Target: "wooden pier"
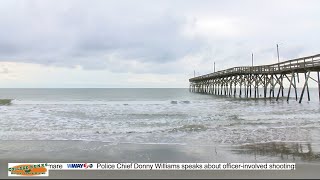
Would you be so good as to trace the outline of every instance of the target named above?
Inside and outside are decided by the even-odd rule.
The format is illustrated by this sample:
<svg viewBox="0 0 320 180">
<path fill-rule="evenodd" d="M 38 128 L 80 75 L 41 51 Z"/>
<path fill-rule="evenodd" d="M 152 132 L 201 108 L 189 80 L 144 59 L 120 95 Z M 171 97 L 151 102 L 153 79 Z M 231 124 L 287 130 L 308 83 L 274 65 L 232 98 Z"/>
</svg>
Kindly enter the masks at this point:
<svg viewBox="0 0 320 180">
<path fill-rule="evenodd" d="M 284 97 L 285 81 L 287 81 L 287 101 L 289 101 L 290 93 L 294 90 L 295 99 L 301 103 L 305 93 L 307 94 L 308 101 L 310 101 L 309 85 L 309 81 L 312 80 L 318 84 L 319 100 L 320 102 L 320 77 L 319 73 L 320 69 L 320 54 L 304 57 L 269 65 L 255 66 L 249 66 L 235 67 L 212 73 L 196 77 L 189 79 L 190 84 L 189 88 L 190 92 L 202 93 L 233 97 L 256 98 L 276 98 L 277 102 L 280 97 Z M 301 93 L 298 93 L 297 83 L 300 83 L 301 80 L 300 75 L 304 76 L 304 82 L 301 82 L 303 86 L 302 87 Z M 311 73 L 315 73 L 315 78 L 311 77 Z M 259 89 L 263 91 L 259 95 Z"/>
</svg>

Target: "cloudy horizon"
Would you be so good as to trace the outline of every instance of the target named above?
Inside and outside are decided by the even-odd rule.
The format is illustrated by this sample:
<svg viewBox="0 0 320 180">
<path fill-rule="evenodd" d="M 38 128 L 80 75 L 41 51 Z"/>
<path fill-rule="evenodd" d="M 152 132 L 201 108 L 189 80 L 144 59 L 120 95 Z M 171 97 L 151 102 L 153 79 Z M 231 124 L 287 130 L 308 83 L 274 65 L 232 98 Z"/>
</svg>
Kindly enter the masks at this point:
<svg viewBox="0 0 320 180">
<path fill-rule="evenodd" d="M 317 43 L 320 42 L 320 38 L 318 34 L 320 30 L 320 2 L 313 0 L 272 0 L 264 1 L 244 0 L 240 1 L 176 0 L 149 1 L 145 0 L 111 0 L 107 1 L 97 0 L 71 0 L 65 1 L 43 0 L 1 0 L 0 8 L 0 88 L 18 88 L 89 87 L 95 88 L 140 87 L 188 87 L 188 79 L 192 77 L 195 69 L 197 75 L 207 74 L 213 71 L 213 62 L 216 62 L 216 71 L 237 66 L 251 65 L 251 53 L 254 53 L 254 65 L 277 63 L 276 44 L 279 44 L 281 61 L 320 53 Z"/>
</svg>

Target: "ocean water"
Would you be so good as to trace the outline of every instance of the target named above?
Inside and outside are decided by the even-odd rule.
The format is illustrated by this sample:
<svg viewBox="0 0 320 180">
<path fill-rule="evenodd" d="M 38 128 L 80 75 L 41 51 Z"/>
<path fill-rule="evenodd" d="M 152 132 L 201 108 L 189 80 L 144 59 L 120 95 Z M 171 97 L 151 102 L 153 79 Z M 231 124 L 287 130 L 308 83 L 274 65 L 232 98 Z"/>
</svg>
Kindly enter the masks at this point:
<svg viewBox="0 0 320 180">
<path fill-rule="evenodd" d="M 0 89 L 0 99 L 12 99 L 11 105 L 0 105 L 0 140 L 76 140 L 104 142 L 115 144 L 125 143 L 140 144 L 176 144 L 198 146 L 235 146 L 234 151 L 241 152 L 244 148 L 246 153 L 255 152 L 273 152 L 278 151 L 302 155 L 309 154 L 312 160 L 320 160 L 320 105 L 317 94 L 317 89 L 311 89 L 311 101 L 307 102 L 306 95 L 301 105 L 292 98 L 288 104 L 285 97 L 278 101 L 266 99 L 251 100 L 193 93 L 189 93 L 188 89 L 151 89 Z"/>
</svg>

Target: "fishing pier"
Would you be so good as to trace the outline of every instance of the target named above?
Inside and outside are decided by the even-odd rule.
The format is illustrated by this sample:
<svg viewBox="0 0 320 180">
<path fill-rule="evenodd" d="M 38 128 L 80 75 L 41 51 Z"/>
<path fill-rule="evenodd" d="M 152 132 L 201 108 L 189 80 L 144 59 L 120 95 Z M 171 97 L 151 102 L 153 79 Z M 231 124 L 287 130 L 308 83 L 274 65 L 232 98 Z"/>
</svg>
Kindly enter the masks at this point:
<svg viewBox="0 0 320 180">
<path fill-rule="evenodd" d="M 274 64 L 258 66 L 247 66 L 235 67 L 196 77 L 189 79 L 190 84 L 189 88 L 189 92 L 202 93 L 222 96 L 250 98 L 274 98 L 278 101 L 279 97 L 285 97 L 284 90 L 287 87 L 287 101 L 289 101 L 290 93 L 294 93 L 296 101 L 302 102 L 305 93 L 310 102 L 309 81 L 314 81 L 318 84 L 319 100 L 320 102 L 320 77 L 319 73 L 320 69 L 320 54 L 311 56 L 289 60 Z M 298 93 L 297 84 L 301 82 L 302 90 Z M 303 81 L 300 76 L 304 76 Z M 263 91 L 259 93 L 259 89 Z"/>
</svg>

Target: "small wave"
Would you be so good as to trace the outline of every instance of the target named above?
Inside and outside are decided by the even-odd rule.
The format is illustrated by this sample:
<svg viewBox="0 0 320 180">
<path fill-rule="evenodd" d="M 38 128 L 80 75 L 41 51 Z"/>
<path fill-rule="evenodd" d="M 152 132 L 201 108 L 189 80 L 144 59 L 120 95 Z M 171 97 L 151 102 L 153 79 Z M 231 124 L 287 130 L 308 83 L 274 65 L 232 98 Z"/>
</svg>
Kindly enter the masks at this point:
<svg viewBox="0 0 320 180">
<path fill-rule="evenodd" d="M 182 104 L 190 104 L 190 101 L 181 101 Z"/>
<path fill-rule="evenodd" d="M 246 122 L 241 121 L 239 122 L 229 123 L 225 125 L 219 125 L 219 127 L 226 127 L 241 126 L 252 126 L 267 125 L 281 125 L 281 123 L 279 122 L 250 122 L 244 121 Z"/>
<path fill-rule="evenodd" d="M 108 135 L 113 134 L 130 134 L 145 133 L 154 133 L 151 131 L 138 131 L 130 130 L 121 132 L 113 131 L 103 131 L 99 130 L 101 131 L 95 131 L 94 134 L 110 134 Z"/>
<path fill-rule="evenodd" d="M 130 113 L 132 114 L 127 114 L 128 117 L 136 119 L 144 119 L 144 118 L 148 119 L 159 118 L 186 118 L 187 116 L 187 114 L 173 113 L 174 114 L 166 113 Z M 118 115 L 122 116 L 124 114 L 115 114 L 113 115 Z"/>
<path fill-rule="evenodd" d="M 209 128 L 203 125 L 183 125 L 183 126 L 178 128 L 174 128 L 168 132 L 171 132 L 195 132 L 204 131 L 208 129 Z"/>
<path fill-rule="evenodd" d="M 242 118 L 238 115 L 230 115 L 227 117 L 231 120 L 246 120 Z"/>
<path fill-rule="evenodd" d="M 190 104 L 190 101 L 177 101 L 173 100 L 169 103 L 172 104 Z"/>
<path fill-rule="evenodd" d="M 0 99 L 0 105 L 11 105 L 12 103 L 12 99 Z"/>
<path fill-rule="evenodd" d="M 11 103 L 15 104 L 24 105 L 122 105 L 126 106 L 131 105 L 157 105 L 164 104 L 167 102 L 163 101 L 119 101 L 99 100 L 72 100 L 68 101 L 64 100 L 59 101 L 55 100 L 15 100 Z"/>
<path fill-rule="evenodd" d="M 171 104 L 178 104 L 178 101 L 171 101 Z"/>
</svg>

